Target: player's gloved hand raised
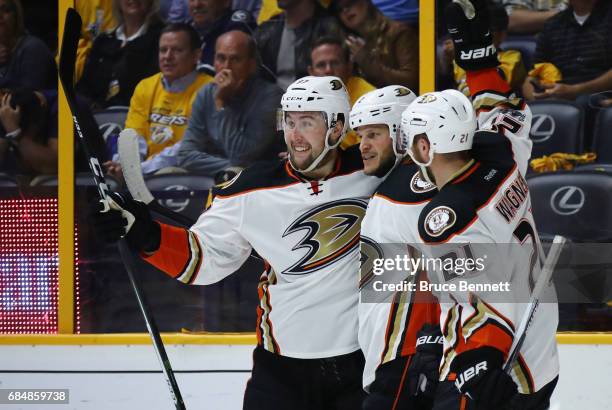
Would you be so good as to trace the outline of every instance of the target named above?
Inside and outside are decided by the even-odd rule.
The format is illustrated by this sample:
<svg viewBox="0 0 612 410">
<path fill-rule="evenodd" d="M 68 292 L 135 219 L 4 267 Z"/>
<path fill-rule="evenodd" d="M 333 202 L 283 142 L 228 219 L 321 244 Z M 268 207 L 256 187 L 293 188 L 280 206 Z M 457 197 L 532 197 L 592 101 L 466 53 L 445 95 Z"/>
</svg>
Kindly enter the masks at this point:
<svg viewBox="0 0 612 410">
<path fill-rule="evenodd" d="M 491 347 L 483 347 L 462 353 L 453 360 L 451 370 L 457 374 L 455 385 L 459 391 L 470 399 L 470 409 L 482 410 L 501 409 L 517 394 L 517 387 L 511 377 L 503 371 L 503 353 L 496 349 Z"/>
<path fill-rule="evenodd" d="M 490 27 L 487 0 L 455 0 L 447 5 L 444 12 L 448 31 L 453 41 L 455 53 L 455 61 L 463 70 L 474 71 L 498 66 L 497 51 L 493 43 Z"/>
<path fill-rule="evenodd" d="M 431 407 L 438 384 L 440 363 L 443 351 L 442 340 L 443 340 L 439 325 L 425 324 L 417 334 L 417 339 L 416 352 L 411 361 L 408 371 L 408 388 L 411 396 L 419 396 L 419 402 L 427 402 L 431 404 L 425 407 Z"/>
<path fill-rule="evenodd" d="M 101 238 L 107 242 L 115 242 L 124 237 L 131 248 L 140 252 L 154 252 L 159 248 L 161 237 L 161 229 L 158 223 L 153 220 L 146 204 L 142 202 L 127 198 L 117 193 L 113 192 L 108 195 L 111 201 L 111 208 L 104 213 L 104 206 L 101 201 L 93 204 L 90 216 L 93 222 L 94 229 Z"/>
</svg>

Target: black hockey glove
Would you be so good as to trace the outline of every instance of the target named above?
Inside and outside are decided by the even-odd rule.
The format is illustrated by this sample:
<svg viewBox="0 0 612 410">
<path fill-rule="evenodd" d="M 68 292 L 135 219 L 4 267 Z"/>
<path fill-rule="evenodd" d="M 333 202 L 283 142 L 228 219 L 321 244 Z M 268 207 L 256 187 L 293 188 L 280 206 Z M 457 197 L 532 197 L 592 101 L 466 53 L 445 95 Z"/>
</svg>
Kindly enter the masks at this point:
<svg viewBox="0 0 612 410">
<path fill-rule="evenodd" d="M 445 7 L 445 16 L 447 29 L 453 41 L 455 54 L 455 62 L 466 71 L 474 71 L 498 66 L 497 51 L 492 41 L 492 36 L 490 31 L 489 14 L 487 6 L 487 0 L 455 0 Z"/>
<path fill-rule="evenodd" d="M 127 198 L 117 193 L 113 192 L 109 196 L 113 203 L 110 210 L 103 212 L 104 207 L 101 202 L 95 202 L 92 207 L 91 217 L 95 231 L 105 242 L 116 242 L 121 238 L 125 237 L 129 246 L 135 251 L 154 252 L 159 248 L 161 239 L 161 229 L 158 223 L 153 220 L 146 204 L 142 202 Z"/>
<path fill-rule="evenodd" d="M 502 370 L 503 362 L 503 355 L 499 350 L 489 347 L 482 347 L 461 354 L 452 361 L 451 370 L 457 374 L 455 385 L 459 391 L 470 399 L 470 409 L 479 410 L 489 410 L 503 408 L 517 393 L 517 387 L 511 377 Z"/>
<path fill-rule="evenodd" d="M 418 401 L 423 403 L 427 402 L 431 404 L 425 407 L 431 407 L 438 384 L 440 363 L 443 351 L 443 340 L 439 325 L 426 324 L 417 332 L 416 352 L 412 359 L 408 371 L 408 388 L 411 396 L 419 396 Z"/>
</svg>

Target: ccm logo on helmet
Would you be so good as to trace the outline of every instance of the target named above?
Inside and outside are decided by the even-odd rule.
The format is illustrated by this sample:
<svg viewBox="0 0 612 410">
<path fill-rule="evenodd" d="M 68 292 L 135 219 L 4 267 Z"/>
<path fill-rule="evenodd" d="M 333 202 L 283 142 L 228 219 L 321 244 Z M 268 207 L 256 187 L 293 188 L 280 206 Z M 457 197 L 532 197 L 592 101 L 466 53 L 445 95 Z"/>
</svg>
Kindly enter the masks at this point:
<svg viewBox="0 0 612 410">
<path fill-rule="evenodd" d="M 466 60 L 477 59 L 489 56 L 496 52 L 494 45 L 489 45 L 489 46 L 481 48 L 470 50 L 466 52 L 462 50 L 460 56 L 460 60 Z"/>
<path fill-rule="evenodd" d="M 460 392 L 464 384 L 476 376 L 482 371 L 487 371 L 487 362 L 483 361 L 467 369 L 462 373 L 458 375 L 455 381 L 455 385 Z"/>
</svg>

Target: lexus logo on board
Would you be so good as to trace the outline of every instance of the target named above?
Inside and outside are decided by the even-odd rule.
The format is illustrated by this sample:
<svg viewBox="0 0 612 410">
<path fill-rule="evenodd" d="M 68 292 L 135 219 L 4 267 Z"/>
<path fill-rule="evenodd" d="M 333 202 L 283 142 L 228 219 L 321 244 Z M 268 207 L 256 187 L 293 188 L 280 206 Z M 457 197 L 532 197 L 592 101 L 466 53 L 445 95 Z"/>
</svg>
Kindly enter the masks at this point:
<svg viewBox="0 0 612 410">
<path fill-rule="evenodd" d="M 532 124 L 530 132 L 530 137 L 534 143 L 541 143 L 549 140 L 554 133 L 556 128 L 556 123 L 552 116 L 545 114 L 534 114 L 532 120 Z"/>
<path fill-rule="evenodd" d="M 565 186 L 559 188 L 554 191 L 551 197 L 550 202 L 551 207 L 556 214 L 565 216 L 574 214 L 580 211 L 580 209 L 584 206 L 585 200 L 585 193 L 581 188 L 574 186 Z"/>
</svg>

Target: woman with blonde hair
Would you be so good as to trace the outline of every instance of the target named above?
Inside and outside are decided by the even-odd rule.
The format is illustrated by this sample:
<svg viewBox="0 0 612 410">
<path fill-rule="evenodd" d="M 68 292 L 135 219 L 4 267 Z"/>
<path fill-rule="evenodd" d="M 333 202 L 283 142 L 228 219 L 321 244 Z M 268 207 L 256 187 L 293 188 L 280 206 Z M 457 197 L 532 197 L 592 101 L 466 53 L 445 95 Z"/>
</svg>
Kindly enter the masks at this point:
<svg viewBox="0 0 612 410">
<path fill-rule="evenodd" d="M 57 81 L 56 66 L 51 52 L 42 40 L 26 33 L 24 25 L 23 9 L 19 0 L 0 0 L 0 88 L 17 87 L 28 87 L 34 89 L 50 89 L 56 87 Z"/>
<path fill-rule="evenodd" d="M 115 29 L 110 32 L 99 35 L 94 42 L 81 78 L 77 85 L 77 91 L 91 101 L 93 107 L 100 108 L 119 105 L 128 106 L 136 85 L 142 80 L 158 72 L 158 45 L 160 34 L 163 24 L 158 15 L 159 5 L 159 0 L 113 0 L 112 7 L 113 16 L 117 25 Z"/>
</svg>

